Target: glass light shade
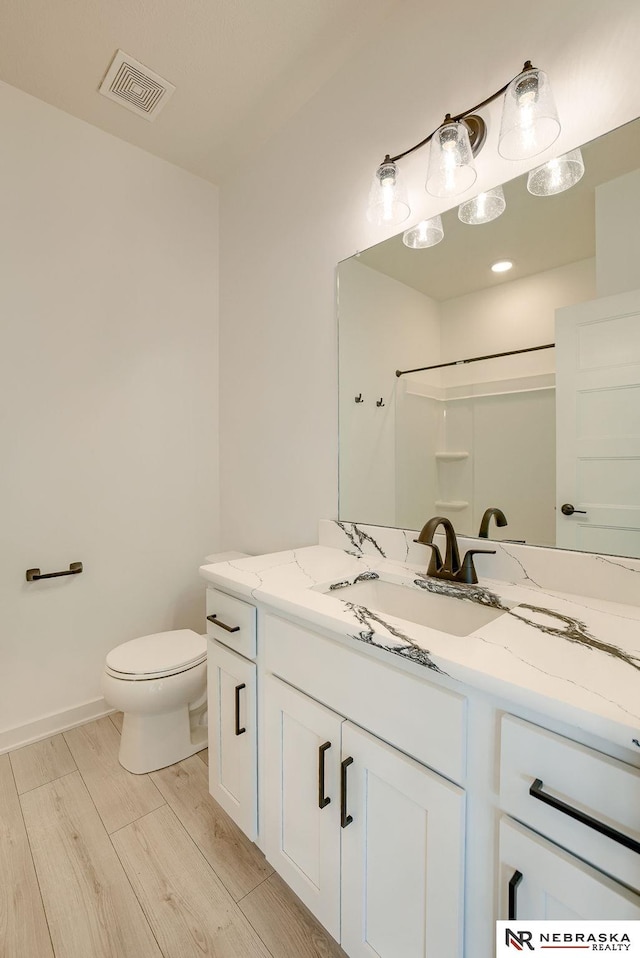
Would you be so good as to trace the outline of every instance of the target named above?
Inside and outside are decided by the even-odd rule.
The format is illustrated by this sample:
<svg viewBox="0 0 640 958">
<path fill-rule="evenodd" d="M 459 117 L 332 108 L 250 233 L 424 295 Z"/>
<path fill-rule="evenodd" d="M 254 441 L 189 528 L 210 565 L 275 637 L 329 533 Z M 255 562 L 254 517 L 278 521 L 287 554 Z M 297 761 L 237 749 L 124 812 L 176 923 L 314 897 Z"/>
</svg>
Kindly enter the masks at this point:
<svg viewBox="0 0 640 958">
<path fill-rule="evenodd" d="M 374 175 L 369 197 L 367 216 L 368 221 L 374 225 L 380 226 L 387 225 L 396 225 L 407 219 L 410 214 L 410 208 L 405 188 L 400 178 L 396 164 L 386 157 Z"/>
<path fill-rule="evenodd" d="M 506 159 L 519 160 L 536 156 L 548 148 L 557 139 L 561 128 L 555 104 L 547 76 L 543 71 L 533 68 L 524 71 L 511 82 L 505 93 L 498 147 L 499 154 Z"/>
<path fill-rule="evenodd" d="M 461 204 L 458 209 L 458 217 L 463 223 L 474 225 L 487 223 L 499 217 L 505 211 L 506 203 L 503 190 L 500 185 L 488 191 L 483 192 Z"/>
<path fill-rule="evenodd" d="M 412 249 L 422 249 L 437 245 L 444 238 L 444 231 L 441 216 L 437 215 L 427 220 L 423 220 L 414 227 L 404 232 L 402 240 L 404 245 Z"/>
<path fill-rule="evenodd" d="M 567 190 L 576 184 L 582 177 L 584 173 L 584 162 L 579 148 L 564 155 L 551 160 L 528 173 L 527 188 L 530 193 L 537 196 L 547 196 L 556 194 Z"/>
<path fill-rule="evenodd" d="M 467 128 L 462 122 L 449 121 L 444 123 L 434 134 L 431 140 L 428 173 L 425 187 L 427 192 L 434 196 L 444 198 L 461 194 L 473 186 L 477 176 Z"/>
</svg>

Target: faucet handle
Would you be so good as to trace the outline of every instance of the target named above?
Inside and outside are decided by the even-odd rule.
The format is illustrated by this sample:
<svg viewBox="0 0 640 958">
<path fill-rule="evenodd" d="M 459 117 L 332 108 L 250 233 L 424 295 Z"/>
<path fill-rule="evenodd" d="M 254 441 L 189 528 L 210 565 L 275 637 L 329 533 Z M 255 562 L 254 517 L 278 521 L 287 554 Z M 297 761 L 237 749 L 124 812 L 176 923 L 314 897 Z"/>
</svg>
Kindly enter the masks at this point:
<svg viewBox="0 0 640 958">
<path fill-rule="evenodd" d="M 433 575 L 442 569 L 443 562 L 442 561 L 442 557 L 438 546 L 431 542 L 424 542 L 419 539 L 413 539 L 413 543 L 425 545 L 432 550 L 431 557 L 427 571 L 427 575 Z"/>
<path fill-rule="evenodd" d="M 496 550 L 470 549 L 464 556 L 460 570 L 456 576 L 456 580 L 468 584 L 477 584 L 478 581 L 477 574 L 473 560 L 473 555 L 478 554 L 496 554 Z"/>
</svg>

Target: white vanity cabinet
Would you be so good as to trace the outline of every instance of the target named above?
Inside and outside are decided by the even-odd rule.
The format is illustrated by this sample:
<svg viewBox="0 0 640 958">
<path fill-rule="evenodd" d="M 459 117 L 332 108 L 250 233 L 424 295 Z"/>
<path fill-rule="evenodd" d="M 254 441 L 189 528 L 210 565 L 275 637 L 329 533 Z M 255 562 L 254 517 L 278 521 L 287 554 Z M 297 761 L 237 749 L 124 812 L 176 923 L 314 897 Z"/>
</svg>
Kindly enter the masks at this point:
<svg viewBox="0 0 640 958">
<path fill-rule="evenodd" d="M 269 861 L 352 958 L 418 958 L 430 954 L 462 955 L 463 927 L 463 874 L 465 791 L 306 693 L 322 694 L 323 668 L 310 668 L 304 693 L 271 673 L 263 679 L 264 846 Z M 343 651 L 327 640 L 274 617 L 269 622 L 266 658 L 278 671 L 295 675 L 300 664 L 326 655 L 325 667 L 338 679 L 331 667 L 331 654 Z M 346 712 L 352 719 L 363 720 L 358 701 L 364 697 L 381 713 L 385 705 L 374 688 L 358 687 Z M 355 657 L 354 668 L 371 666 L 392 672 L 386 667 Z M 414 690 L 411 676 L 396 676 L 405 680 L 410 704 Z M 414 712 L 411 723 L 427 723 L 426 716 Z M 402 734 L 402 728 L 388 728 L 388 739 Z M 339 680 L 330 694 L 340 699 Z M 288 659 L 288 654 L 297 640 L 297 655 Z"/>
<path fill-rule="evenodd" d="M 611 746 L 591 732 L 475 688 L 367 643 L 366 633 L 347 637 L 315 624 L 308 629 L 304 615 L 253 604 L 211 587 L 208 591 L 210 791 L 351 958 L 492 958 L 496 919 L 640 919 L 640 773 L 637 756 L 619 745 Z"/>
<path fill-rule="evenodd" d="M 207 589 L 208 670 L 209 792 L 252 841 L 257 839 L 257 664 L 245 655 L 256 656 L 256 609 L 248 603 L 214 589 Z M 240 650 L 243 654 L 231 650 L 230 646 Z"/>
</svg>

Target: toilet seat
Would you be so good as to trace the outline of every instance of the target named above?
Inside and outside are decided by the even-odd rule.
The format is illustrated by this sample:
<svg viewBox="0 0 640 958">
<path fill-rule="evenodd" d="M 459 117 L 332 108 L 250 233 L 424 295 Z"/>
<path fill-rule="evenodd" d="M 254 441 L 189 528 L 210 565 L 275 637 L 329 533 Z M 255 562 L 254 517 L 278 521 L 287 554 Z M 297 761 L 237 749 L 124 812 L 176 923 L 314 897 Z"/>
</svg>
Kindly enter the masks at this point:
<svg viewBox="0 0 640 958">
<path fill-rule="evenodd" d="M 193 668 L 206 660 L 206 637 L 187 629 L 162 632 L 140 637 L 124 643 L 109 652 L 106 658 L 106 673 L 115 678 L 126 681 L 141 681 L 161 678 L 175 675 Z"/>
</svg>

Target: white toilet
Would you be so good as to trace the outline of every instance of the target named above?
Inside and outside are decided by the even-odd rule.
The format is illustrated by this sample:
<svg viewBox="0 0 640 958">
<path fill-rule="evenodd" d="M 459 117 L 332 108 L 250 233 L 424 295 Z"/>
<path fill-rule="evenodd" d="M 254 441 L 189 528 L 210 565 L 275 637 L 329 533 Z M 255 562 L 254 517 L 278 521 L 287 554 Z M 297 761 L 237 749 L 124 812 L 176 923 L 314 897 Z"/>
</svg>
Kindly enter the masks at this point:
<svg viewBox="0 0 640 958">
<path fill-rule="evenodd" d="M 137 638 L 119 645 L 108 653 L 102 683 L 105 702 L 124 713 L 119 759 L 124 768 L 133 773 L 141 774 L 176 763 L 207 746 L 206 707 L 207 666 L 206 661 L 206 637 L 187 629 L 158 633 Z"/>
</svg>

